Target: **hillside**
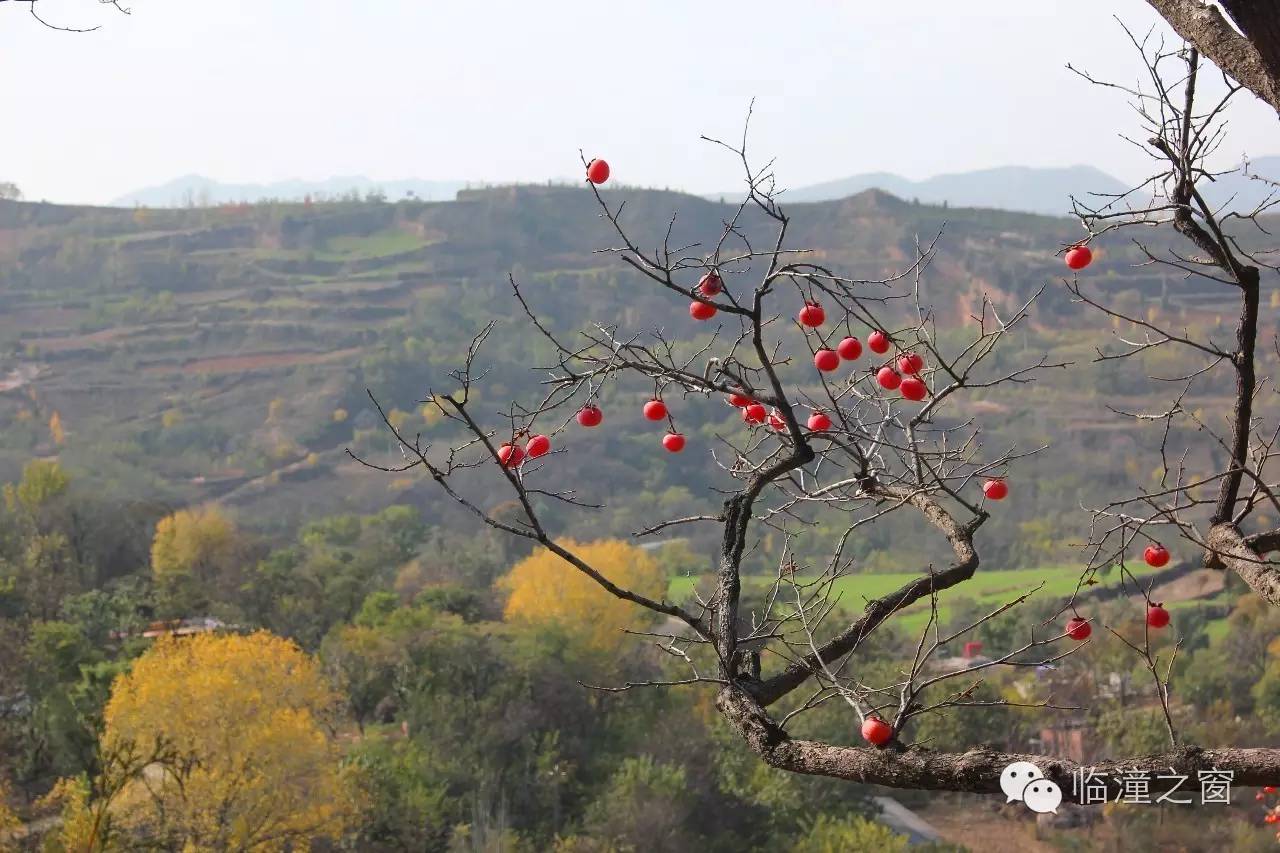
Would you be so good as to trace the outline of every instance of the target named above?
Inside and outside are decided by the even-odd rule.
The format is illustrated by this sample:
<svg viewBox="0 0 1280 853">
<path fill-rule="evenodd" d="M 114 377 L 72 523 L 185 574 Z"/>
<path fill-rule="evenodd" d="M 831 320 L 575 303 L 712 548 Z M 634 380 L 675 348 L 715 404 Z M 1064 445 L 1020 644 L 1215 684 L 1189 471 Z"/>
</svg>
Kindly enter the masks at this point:
<svg viewBox="0 0 1280 853">
<path fill-rule="evenodd" d="M 284 529 L 303 517 L 409 502 L 422 505 L 435 522 L 453 518 L 427 483 L 364 470 L 345 454 L 348 447 L 382 461 L 399 459 L 369 406 L 366 387 L 429 438 L 449 437 L 424 421 L 416 404 L 431 388 L 445 388 L 470 336 L 489 318 L 503 320 L 503 332 L 486 352 L 494 371 L 482 393 L 494 406 L 531 386 L 541 352 L 511 297 L 505 277 L 512 272 L 556 329 L 605 320 L 639 332 L 660 325 L 677 340 L 704 334 L 677 303 L 595 249 L 611 241 L 588 192 L 573 188 L 509 187 L 460 193 L 457 202 L 270 204 L 175 210 L 128 210 L 0 202 L 0 349 L 4 354 L 0 400 L 0 474 L 10 479 L 30 456 L 57 454 L 124 499 L 180 503 L 219 499 L 261 529 Z M 1112 333 L 1067 300 L 1055 251 L 1080 233 L 1071 220 L 986 210 L 933 207 L 870 191 L 844 200 L 791 205 L 793 243 L 851 275 L 878 279 L 905 265 L 917 234 L 927 239 L 946 226 L 927 284 L 943 328 L 965 322 L 984 292 L 1010 306 L 1048 283 L 1034 322 L 1008 356 L 1026 359 L 1041 352 L 1079 363 L 1034 387 L 987 396 L 956 416 L 982 416 L 995 444 L 1055 445 L 1022 469 L 1017 502 L 993 528 L 1007 558 L 1057 562 L 1081 520 L 1078 503 L 1146 474 L 1131 452 L 1149 439 L 1105 412 L 1110 397 L 1146 389 L 1137 364 L 1101 371 L 1088 360 Z M 719 474 L 705 452 L 658 459 L 634 411 L 643 389 L 620 389 L 610 429 L 572 438 L 580 453 L 560 461 L 563 474 L 611 505 L 588 525 L 592 533 L 627 533 L 660 515 L 703 511 Z M 1140 256 L 1122 235 L 1103 241 L 1089 281 L 1118 292 L 1139 312 L 1171 312 L 1187 323 L 1212 325 L 1234 310 L 1220 292 L 1136 264 Z M 674 243 L 714 237 L 730 207 L 680 193 L 610 192 L 611 202 L 627 199 L 627 217 L 643 245 L 655 245 L 677 209 Z M 687 402 L 688 431 L 707 438 L 736 424 L 716 401 Z M 880 527 L 860 547 L 872 566 L 894 530 Z M 65 434 L 57 444 L 47 423 L 56 411 Z M 747 220 L 743 232 L 763 238 L 763 222 Z"/>
</svg>

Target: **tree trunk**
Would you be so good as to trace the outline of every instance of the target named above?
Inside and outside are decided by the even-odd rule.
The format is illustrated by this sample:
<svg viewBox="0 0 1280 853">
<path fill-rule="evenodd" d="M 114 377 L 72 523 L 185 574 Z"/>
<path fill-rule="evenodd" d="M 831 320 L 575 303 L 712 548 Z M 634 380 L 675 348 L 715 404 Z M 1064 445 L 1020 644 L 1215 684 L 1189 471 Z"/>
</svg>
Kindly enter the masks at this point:
<svg viewBox="0 0 1280 853">
<path fill-rule="evenodd" d="M 1218 67 L 1280 113 L 1280 5 L 1274 0 L 1223 0 L 1223 4 L 1240 30 L 1233 28 L 1216 6 L 1205 6 L 1198 0 L 1148 0 L 1149 4 L 1163 17 L 1182 38 L 1193 44 Z"/>
<path fill-rule="evenodd" d="M 1152 793 L 1177 790 L 1182 798 L 1200 795 L 1199 772 L 1214 770 L 1230 772 L 1233 786 L 1257 786 L 1280 783 L 1280 749 L 1254 748 L 1207 749 L 1185 747 L 1164 753 L 1113 761 L 1107 759 L 1085 767 L 1067 759 L 974 748 L 962 753 L 943 753 L 921 748 L 883 748 L 838 746 L 790 738 L 742 688 L 733 684 L 718 693 L 717 707 L 763 761 L 782 770 L 899 788 L 999 794 L 1001 773 L 1011 763 L 1025 761 L 1034 764 L 1061 789 L 1064 801 L 1081 802 L 1082 786 L 1072 782 L 1086 772 L 1107 785 L 1110 800 L 1120 795 L 1123 775 L 1145 771 Z"/>
<path fill-rule="evenodd" d="M 1257 551 L 1250 547 L 1236 527 L 1229 522 L 1217 524 L 1210 528 L 1207 540 L 1210 550 L 1210 558 L 1213 562 L 1233 571 L 1257 594 L 1274 606 L 1280 606 L 1280 568 L 1263 561 Z"/>
</svg>

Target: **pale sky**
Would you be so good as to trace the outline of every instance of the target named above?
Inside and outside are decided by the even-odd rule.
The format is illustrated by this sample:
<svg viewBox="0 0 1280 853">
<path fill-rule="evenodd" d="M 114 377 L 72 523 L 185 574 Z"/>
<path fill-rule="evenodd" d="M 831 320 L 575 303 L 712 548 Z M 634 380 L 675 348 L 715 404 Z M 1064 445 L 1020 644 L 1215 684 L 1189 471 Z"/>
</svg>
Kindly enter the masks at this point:
<svg viewBox="0 0 1280 853">
<path fill-rule="evenodd" d="M 756 97 L 752 144 L 757 155 L 775 157 L 782 184 L 800 186 L 869 171 L 891 171 L 916 179 L 943 172 L 1016 164 L 1039 166 L 1093 165 L 1126 180 L 1144 171 L 1145 160 L 1115 133 L 1137 128 L 1121 96 L 1089 86 L 1063 68 L 1068 61 L 1099 75 L 1133 81 L 1141 70 L 1112 14 L 1143 32 L 1157 19 L 1143 0 L 922 0 L 890 2 L 775 0 L 545 0 L 535 3 L 504 0 L 125 0 L 127 18 L 91 0 L 39 0 L 45 17 L 69 25 L 103 24 L 97 33 L 73 34 L 44 30 L 18 4 L 0 4 L 0 53 L 6 83 L 0 98 L 8 134 L 0 180 L 13 180 L 32 199 L 96 203 L 192 172 L 225 181 L 260 182 L 339 175 L 503 182 L 578 176 L 577 149 L 608 159 L 619 182 L 706 192 L 734 189 L 741 181 L 736 162 L 697 137 L 739 135 L 747 103 Z M 1280 154 L 1280 126 L 1274 112 L 1242 96 L 1234 118 L 1229 156 Z"/>
</svg>

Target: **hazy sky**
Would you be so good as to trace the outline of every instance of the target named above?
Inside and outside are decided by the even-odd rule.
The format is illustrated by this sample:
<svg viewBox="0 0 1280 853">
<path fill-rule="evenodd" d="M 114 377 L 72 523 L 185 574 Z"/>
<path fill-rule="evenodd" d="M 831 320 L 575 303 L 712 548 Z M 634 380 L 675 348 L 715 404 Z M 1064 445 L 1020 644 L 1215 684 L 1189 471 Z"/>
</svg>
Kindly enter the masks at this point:
<svg viewBox="0 0 1280 853">
<path fill-rule="evenodd" d="M 698 140 L 699 134 L 737 136 L 750 98 L 758 99 L 752 141 L 756 153 L 775 157 L 783 184 L 798 186 L 867 171 L 893 171 L 912 178 L 997 165 L 1095 165 L 1124 179 L 1144 171 L 1144 158 L 1115 135 L 1135 128 L 1122 97 L 1085 84 L 1063 68 L 1068 61 L 1102 75 L 1134 81 L 1140 69 L 1112 14 L 1143 31 L 1157 19 L 1143 0 L 922 0 L 891 2 L 640 0 L 583 2 L 483 0 L 124 0 L 134 13 L 126 18 L 90 0 L 39 0 L 45 16 L 60 23 L 104 25 L 97 33 L 73 34 L 44 30 L 16 4 L 0 5 L 0 49 L 7 83 L 0 98 L 9 133 L 0 179 L 16 181 L 29 198 L 96 203 L 188 173 L 250 182 L 343 175 L 498 182 L 578 175 L 577 149 L 608 158 L 619 181 L 709 193 L 739 186 L 739 169 L 729 156 Z M 1233 120 L 1231 154 L 1280 154 L 1276 113 L 1242 97 Z"/>
</svg>

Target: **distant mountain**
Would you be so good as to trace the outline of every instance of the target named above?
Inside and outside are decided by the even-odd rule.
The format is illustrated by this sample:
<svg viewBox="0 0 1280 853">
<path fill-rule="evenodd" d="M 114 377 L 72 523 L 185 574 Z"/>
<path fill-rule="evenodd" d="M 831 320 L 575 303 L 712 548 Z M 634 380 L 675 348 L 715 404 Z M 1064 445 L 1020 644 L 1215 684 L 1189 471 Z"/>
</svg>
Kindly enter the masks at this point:
<svg viewBox="0 0 1280 853">
<path fill-rule="evenodd" d="M 798 202 L 824 201 L 847 197 L 872 188 L 880 189 L 904 199 L 960 207 L 990 208 L 1053 215 L 1067 215 L 1070 211 L 1069 195 L 1087 192 L 1119 192 L 1127 189 L 1121 181 L 1093 167 L 1080 165 L 1062 168 L 1042 168 L 1011 166 L 967 172 L 937 175 L 918 182 L 892 173 L 868 173 L 788 190 L 783 197 L 785 201 Z"/>
<path fill-rule="evenodd" d="M 1130 189 L 1123 182 L 1091 166 L 1078 165 L 1064 168 L 1041 168 L 1014 166 L 938 175 L 918 182 L 887 172 L 868 173 L 788 190 L 783 199 L 792 202 L 814 202 L 845 198 L 873 188 L 882 190 L 903 199 L 959 207 L 987 208 L 1052 215 L 1070 215 L 1070 195 L 1086 200 L 1089 193 L 1116 193 Z M 1217 206 L 1225 205 L 1236 211 L 1251 211 L 1273 194 L 1280 198 L 1280 189 L 1254 176 L 1261 176 L 1280 183 L 1280 155 L 1253 158 L 1249 163 L 1247 172 L 1240 170 L 1223 175 L 1204 190 L 1207 200 Z M 709 196 L 714 199 L 736 197 L 737 191 Z"/>
<path fill-rule="evenodd" d="M 1070 195 L 1085 199 L 1088 193 L 1118 193 L 1130 189 L 1123 182 L 1092 166 L 1079 165 L 1061 168 L 1011 166 L 966 172 L 942 174 L 918 181 L 888 172 L 867 173 L 787 190 L 783 198 L 790 202 L 816 202 L 848 198 L 870 189 L 879 189 L 905 200 L 956 207 L 983 208 L 1057 216 L 1070 215 Z M 271 199 L 300 200 L 307 196 L 335 199 L 350 193 L 382 192 L 389 201 L 412 196 L 425 201 L 452 201 L 459 190 L 481 185 L 462 181 L 434 181 L 414 179 L 378 181 L 362 176 L 340 176 L 317 181 L 291 180 L 259 184 L 226 183 L 198 175 L 190 175 L 130 193 L 111 201 L 112 206 L 180 207 Z M 1250 162 L 1248 175 L 1238 171 L 1221 177 L 1204 191 L 1214 205 L 1228 204 L 1236 211 L 1252 210 L 1277 188 L 1250 176 L 1261 175 L 1280 182 L 1280 155 L 1257 157 Z M 705 196 L 712 200 L 737 198 L 737 190 Z M 576 184 L 576 180 L 563 179 L 554 183 Z"/>
<path fill-rule="evenodd" d="M 1222 176 L 1202 189 L 1207 200 L 1214 205 L 1229 205 L 1231 209 L 1243 212 L 1252 211 L 1272 196 L 1280 200 L 1280 187 L 1267 181 L 1280 183 L 1280 155 L 1252 158 L 1246 168 Z M 1280 212 L 1279 205 L 1270 211 Z"/>
<path fill-rule="evenodd" d="M 411 195 L 424 201 L 452 201 L 458 190 L 469 185 L 462 181 L 433 181 L 413 179 L 378 181 L 362 176 L 341 176 L 315 181 L 294 179 L 264 184 L 225 183 L 199 175 L 186 175 L 160 185 L 137 190 L 111 201 L 112 206 L 178 207 L 246 201 L 253 202 L 269 199 L 300 200 L 306 196 L 336 198 L 355 191 L 363 195 L 376 191 L 383 193 L 390 200 L 397 200 Z"/>
</svg>

